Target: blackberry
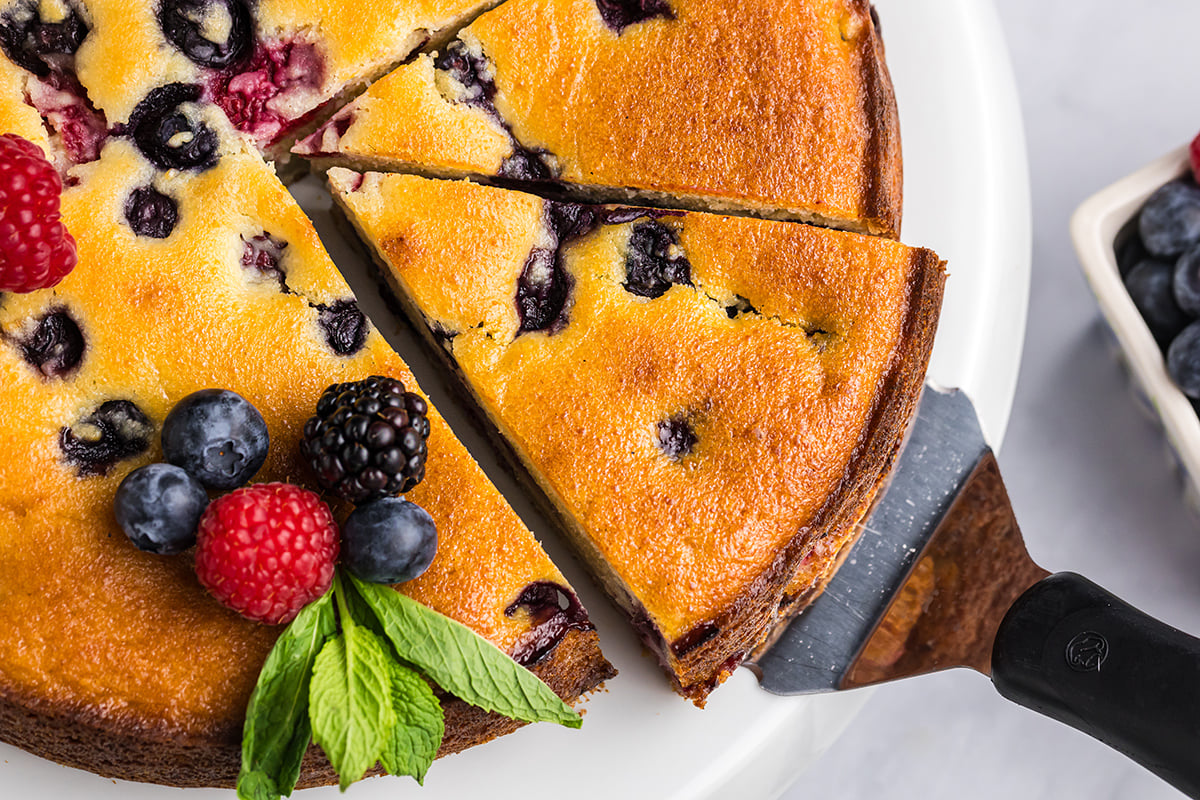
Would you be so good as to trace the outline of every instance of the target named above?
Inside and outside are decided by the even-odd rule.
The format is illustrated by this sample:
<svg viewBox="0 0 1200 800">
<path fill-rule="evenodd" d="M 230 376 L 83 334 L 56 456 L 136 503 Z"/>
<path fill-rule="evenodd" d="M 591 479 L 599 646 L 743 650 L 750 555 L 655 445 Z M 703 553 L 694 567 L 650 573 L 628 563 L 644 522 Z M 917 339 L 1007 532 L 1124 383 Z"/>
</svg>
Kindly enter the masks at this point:
<svg viewBox="0 0 1200 800">
<path fill-rule="evenodd" d="M 361 504 L 411 490 L 423 479 L 430 426 L 427 417 L 428 405 L 419 395 L 406 391 L 402 382 L 384 376 L 373 376 L 357 382 L 332 385 L 325 390 L 317 404 L 316 413 L 305 425 L 301 450 L 323 488 L 352 503 Z"/>
</svg>

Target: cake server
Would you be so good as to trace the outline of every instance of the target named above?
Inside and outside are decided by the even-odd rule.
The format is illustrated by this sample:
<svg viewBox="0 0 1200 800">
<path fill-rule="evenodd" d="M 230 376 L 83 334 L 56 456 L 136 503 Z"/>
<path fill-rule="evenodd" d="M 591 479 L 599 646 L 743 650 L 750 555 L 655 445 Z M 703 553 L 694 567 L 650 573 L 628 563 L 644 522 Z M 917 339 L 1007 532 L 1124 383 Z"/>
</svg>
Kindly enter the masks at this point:
<svg viewBox="0 0 1200 800">
<path fill-rule="evenodd" d="M 748 664 L 767 691 L 787 695 L 844 690 L 958 666 L 970 667 L 988 676 L 1002 696 L 1081 730 L 1119 750 L 1192 797 L 1200 797 L 1200 641 L 1141 612 L 1081 576 L 1068 572 L 1051 575 L 1028 556 L 994 457 L 984 439 L 974 407 L 965 393 L 926 386 L 911 431 L 886 490 L 864 523 L 859 538 L 823 593 Z"/>
</svg>

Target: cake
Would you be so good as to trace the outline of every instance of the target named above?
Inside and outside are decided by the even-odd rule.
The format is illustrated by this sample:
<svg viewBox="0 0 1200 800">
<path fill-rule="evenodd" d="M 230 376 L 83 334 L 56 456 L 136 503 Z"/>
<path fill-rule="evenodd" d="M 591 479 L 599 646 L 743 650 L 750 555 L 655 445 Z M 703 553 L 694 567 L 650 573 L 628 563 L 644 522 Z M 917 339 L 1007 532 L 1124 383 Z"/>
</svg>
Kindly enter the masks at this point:
<svg viewBox="0 0 1200 800">
<path fill-rule="evenodd" d="M 242 721 L 260 666 L 281 628 L 256 625 L 218 604 L 199 584 L 189 555 L 160 556 L 136 550 L 113 518 L 113 495 L 126 473 L 160 458 L 159 435 L 166 414 L 178 400 L 201 388 L 236 390 L 260 410 L 271 432 L 271 453 L 255 481 L 309 481 L 299 447 L 305 423 L 325 386 L 378 374 L 392 376 L 419 392 L 414 376 L 363 315 L 309 222 L 266 162 L 190 84 L 155 85 L 130 111 L 126 123 L 83 138 L 75 105 L 49 113 L 22 99 L 37 73 L 0 57 L 0 133 L 15 133 L 46 148 L 64 174 L 63 219 L 78 244 L 78 265 L 58 286 L 24 294 L 0 293 L 0 484 L 0 615 L 7 621 L 0 642 L 0 739 L 52 760 L 112 777 L 185 786 L 231 786 L 238 775 Z M 599 651 L 596 634 L 573 590 L 434 409 L 425 479 L 406 496 L 429 511 L 439 528 L 439 553 L 426 573 L 402 588 L 408 596 L 472 628 L 540 676 L 570 702 L 614 673 Z M 444 753 L 454 752 L 513 730 L 517 723 L 446 697 Z M 299 784 L 330 783 L 336 778 L 317 748 L 311 748 Z M 78 56 L 100 29 L 100 14 L 80 14 L 95 23 Z M 46 75 L 58 74 L 62 53 L 55 54 Z M 58 40 L 42 31 L 35 39 L 56 48 Z"/>
<path fill-rule="evenodd" d="M 138 102 L 160 85 L 175 83 L 197 85 L 204 99 L 220 106 L 238 129 L 248 135 L 275 160 L 285 157 L 295 135 L 310 131 L 328 111 L 424 45 L 448 33 L 497 0 L 376 0 L 366 5 L 325 0 L 169 0 L 158 2 L 123 2 L 119 0 L 0 0 L 0 45 L 10 60 L 28 71 L 30 101 L 44 113 L 69 104 L 101 129 L 126 123 Z"/>
<path fill-rule="evenodd" d="M 896 106 L 877 28 L 866 0 L 639 0 L 511 0 L 479 17 L 436 53 L 421 54 L 382 79 L 293 150 L 324 166 L 335 164 L 362 170 L 413 171 L 432 176 L 484 176 L 495 180 L 563 186 L 575 198 L 716 210 L 733 209 L 895 237 L 900 230 L 902 169 Z"/>
<path fill-rule="evenodd" d="M 333 168 L 328 175 L 336 200 L 367 243 L 404 307 L 455 369 L 481 409 L 527 471 L 605 589 L 637 627 L 681 693 L 700 703 L 777 624 L 819 590 L 884 480 L 919 396 L 940 306 L 945 271 L 935 254 L 884 239 L 796 224 L 694 212 L 563 203 L 495 187 Z"/>
</svg>

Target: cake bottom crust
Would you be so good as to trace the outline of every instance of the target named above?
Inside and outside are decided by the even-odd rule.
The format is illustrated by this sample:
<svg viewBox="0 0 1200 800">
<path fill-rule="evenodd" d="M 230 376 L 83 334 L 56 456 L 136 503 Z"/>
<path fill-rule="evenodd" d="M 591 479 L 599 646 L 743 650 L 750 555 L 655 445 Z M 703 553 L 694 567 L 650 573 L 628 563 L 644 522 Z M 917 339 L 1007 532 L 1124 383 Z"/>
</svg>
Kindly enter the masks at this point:
<svg viewBox="0 0 1200 800">
<path fill-rule="evenodd" d="M 147 737 L 134 730 L 112 730 L 69 709 L 37 708 L 0 689 L 0 740 L 52 761 L 96 773 L 103 777 L 186 787 L 232 788 L 236 783 L 241 761 L 240 724 L 232 737 Z M 617 671 L 601 656 L 595 631 L 572 631 L 539 663 L 530 668 L 569 704 L 615 675 Z M 523 723 L 483 711 L 451 696 L 442 699 L 447 730 L 438 757 L 461 751 L 518 729 Z M 298 788 L 337 783 L 337 777 L 321 749 L 312 745 L 304 760 Z M 367 774 L 382 774 L 378 767 Z"/>
</svg>

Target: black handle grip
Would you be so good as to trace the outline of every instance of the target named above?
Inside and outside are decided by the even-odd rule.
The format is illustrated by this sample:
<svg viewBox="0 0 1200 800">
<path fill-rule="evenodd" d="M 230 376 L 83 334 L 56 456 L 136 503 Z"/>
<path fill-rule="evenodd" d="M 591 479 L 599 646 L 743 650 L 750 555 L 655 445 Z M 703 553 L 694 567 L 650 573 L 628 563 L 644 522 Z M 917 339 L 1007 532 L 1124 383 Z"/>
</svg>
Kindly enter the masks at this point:
<svg viewBox="0 0 1200 800">
<path fill-rule="evenodd" d="M 1039 581 L 1016 601 L 1000 625 L 992 653 L 992 679 L 999 692 L 1006 698 L 1065 723 L 1112 746 L 1194 798 L 1200 798 L 1200 640 L 1145 615 L 1079 575 L 1062 572 Z"/>
</svg>

